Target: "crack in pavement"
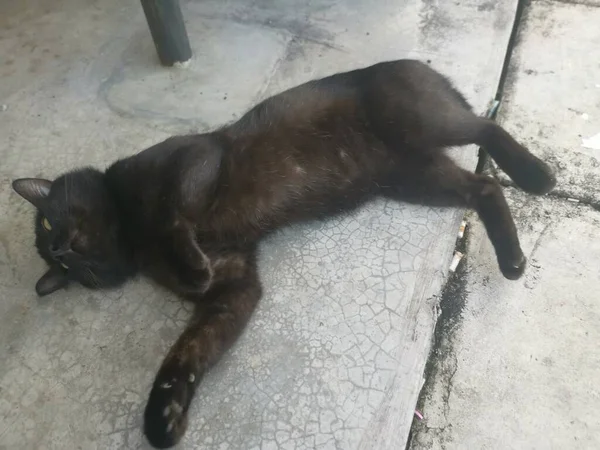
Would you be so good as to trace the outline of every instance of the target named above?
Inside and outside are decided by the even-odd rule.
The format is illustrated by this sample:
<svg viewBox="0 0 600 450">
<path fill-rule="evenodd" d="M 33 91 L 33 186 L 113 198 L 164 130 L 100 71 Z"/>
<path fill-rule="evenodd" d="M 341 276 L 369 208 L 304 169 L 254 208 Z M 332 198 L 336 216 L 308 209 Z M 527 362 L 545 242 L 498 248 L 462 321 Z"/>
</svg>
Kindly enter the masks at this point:
<svg viewBox="0 0 600 450">
<path fill-rule="evenodd" d="M 600 202 L 591 199 L 591 197 L 583 196 L 579 195 L 571 194 L 566 191 L 560 189 L 556 189 L 545 195 L 545 197 L 554 198 L 563 200 L 588 206 L 600 212 Z M 508 180 L 500 178 L 498 178 L 494 171 L 493 175 L 500 185 L 504 187 L 508 187 L 517 189 L 521 190 L 512 180 Z"/>
</svg>

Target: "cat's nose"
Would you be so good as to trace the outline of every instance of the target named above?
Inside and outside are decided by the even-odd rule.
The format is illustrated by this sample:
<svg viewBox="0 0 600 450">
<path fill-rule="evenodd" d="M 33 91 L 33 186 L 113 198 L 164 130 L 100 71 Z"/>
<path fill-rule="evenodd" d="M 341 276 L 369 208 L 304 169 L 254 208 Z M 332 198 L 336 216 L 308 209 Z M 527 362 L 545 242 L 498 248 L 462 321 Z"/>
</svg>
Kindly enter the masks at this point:
<svg viewBox="0 0 600 450">
<path fill-rule="evenodd" d="M 63 256 L 68 253 L 69 249 L 64 246 L 58 246 L 55 244 L 50 244 L 49 249 L 50 255 L 54 258 L 59 258 Z"/>
</svg>

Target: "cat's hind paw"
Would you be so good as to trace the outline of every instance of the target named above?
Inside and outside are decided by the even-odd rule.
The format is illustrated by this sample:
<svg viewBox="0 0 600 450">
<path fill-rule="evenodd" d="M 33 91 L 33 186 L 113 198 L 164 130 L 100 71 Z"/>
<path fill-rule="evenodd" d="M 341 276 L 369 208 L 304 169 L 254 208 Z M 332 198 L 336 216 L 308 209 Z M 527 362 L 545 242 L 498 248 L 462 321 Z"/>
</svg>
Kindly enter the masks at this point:
<svg viewBox="0 0 600 450">
<path fill-rule="evenodd" d="M 527 264 L 527 260 L 524 255 L 521 254 L 518 258 L 512 260 L 506 261 L 499 261 L 500 268 L 502 273 L 506 279 L 512 280 L 516 280 L 520 278 L 523 274 L 525 270 Z"/>
<path fill-rule="evenodd" d="M 524 161 L 518 169 L 516 169 L 514 174 L 510 175 L 518 186 L 525 191 L 535 195 L 543 195 L 549 193 L 557 185 L 557 180 L 553 170 L 548 164 L 534 157 L 531 161 Z"/>
</svg>

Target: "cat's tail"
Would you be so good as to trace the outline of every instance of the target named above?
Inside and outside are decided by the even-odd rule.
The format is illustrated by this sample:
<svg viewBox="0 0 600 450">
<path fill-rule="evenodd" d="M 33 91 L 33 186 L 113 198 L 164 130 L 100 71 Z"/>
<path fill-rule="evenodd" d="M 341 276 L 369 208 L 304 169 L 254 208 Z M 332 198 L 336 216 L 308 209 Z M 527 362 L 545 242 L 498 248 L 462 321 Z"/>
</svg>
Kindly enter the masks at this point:
<svg viewBox="0 0 600 450">
<path fill-rule="evenodd" d="M 550 192 L 556 184 L 556 179 L 552 170 L 547 164 L 532 154 L 499 125 L 489 119 L 478 119 L 476 136 L 474 142 L 484 148 L 501 169 L 522 189 L 527 192 L 540 195 Z"/>
</svg>

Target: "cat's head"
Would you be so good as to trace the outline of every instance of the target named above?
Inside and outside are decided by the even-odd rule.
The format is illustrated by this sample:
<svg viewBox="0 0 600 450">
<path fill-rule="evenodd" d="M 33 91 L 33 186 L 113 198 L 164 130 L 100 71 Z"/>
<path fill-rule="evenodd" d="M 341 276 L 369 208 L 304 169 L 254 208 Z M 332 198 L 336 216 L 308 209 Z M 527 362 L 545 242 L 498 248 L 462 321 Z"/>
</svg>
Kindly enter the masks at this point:
<svg viewBox="0 0 600 450">
<path fill-rule="evenodd" d="M 117 211 L 104 182 L 104 174 L 94 169 L 86 168 L 62 175 L 53 182 L 45 179 L 29 178 L 18 179 L 13 182 L 13 187 L 16 192 L 36 207 L 37 211 L 35 222 L 36 246 L 40 255 L 51 266 L 36 284 L 36 291 L 40 296 L 49 294 L 65 286 L 71 281 L 77 281 L 89 288 L 112 287 L 120 284 L 133 274 L 133 265 L 130 254 L 122 241 Z"/>
</svg>

